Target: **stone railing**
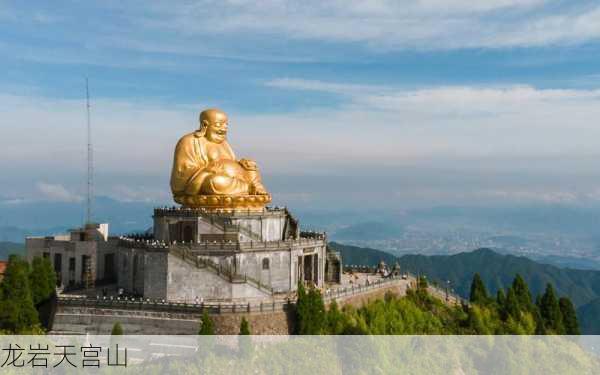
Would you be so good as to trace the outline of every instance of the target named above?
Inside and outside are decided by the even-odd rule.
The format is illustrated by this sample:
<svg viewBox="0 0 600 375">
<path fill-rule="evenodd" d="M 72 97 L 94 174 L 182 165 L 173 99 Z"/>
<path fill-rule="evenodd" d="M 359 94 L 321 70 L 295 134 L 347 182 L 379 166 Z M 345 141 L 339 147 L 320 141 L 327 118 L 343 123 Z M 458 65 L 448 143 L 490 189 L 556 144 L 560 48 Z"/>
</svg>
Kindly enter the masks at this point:
<svg viewBox="0 0 600 375">
<path fill-rule="evenodd" d="M 325 301 L 330 301 L 334 299 L 349 297 L 356 295 L 362 294 L 368 291 L 376 289 L 390 286 L 403 280 L 408 283 L 408 288 L 415 288 L 417 279 L 412 275 L 406 274 L 406 276 L 394 276 L 386 278 L 378 279 L 367 284 L 357 284 L 347 287 L 334 289 L 326 292 L 323 295 Z M 427 290 L 429 294 L 443 301 L 445 300 L 447 304 L 469 304 L 466 300 L 456 294 L 431 285 L 429 285 Z"/>
<path fill-rule="evenodd" d="M 327 240 L 326 239 L 326 234 L 321 232 L 309 231 L 301 231 L 300 234 L 300 238 L 311 239 Z"/>
<path fill-rule="evenodd" d="M 140 298 L 108 298 L 99 296 L 95 298 L 86 298 L 66 296 L 59 296 L 57 299 L 58 305 L 62 307 L 79 307 L 103 309 L 114 309 L 136 311 L 150 311 L 174 313 L 178 313 L 201 314 L 204 310 L 211 314 L 240 313 L 263 312 L 276 312 L 287 311 L 293 308 L 296 302 L 288 299 L 280 300 L 264 301 L 259 303 L 241 302 L 170 302 L 162 300 L 152 300 Z"/>
<path fill-rule="evenodd" d="M 280 241 L 245 241 L 241 242 L 237 241 L 217 242 L 194 242 L 188 243 L 174 242 L 170 244 L 153 240 L 136 240 L 122 236 L 119 240 L 119 246 L 129 248 L 152 249 L 167 249 L 175 247 L 185 247 L 191 251 L 206 252 L 225 252 L 248 251 L 260 251 L 279 250 L 283 248 L 321 246 L 325 245 L 325 239 L 304 238 Z"/>
<path fill-rule="evenodd" d="M 341 299 L 357 295 L 363 294 L 370 291 L 391 286 L 395 284 L 399 284 L 403 279 L 399 277 L 389 277 L 391 278 L 378 279 L 372 282 L 364 284 L 354 284 L 350 286 L 346 287 L 333 289 L 326 291 L 323 295 L 324 301 L 329 302 L 335 299 Z"/>
<path fill-rule="evenodd" d="M 118 242 L 118 246 L 127 248 L 142 249 L 161 249 L 165 250 L 169 249 L 169 245 L 163 242 L 160 242 L 153 239 L 139 239 L 127 237 L 120 237 Z"/>
<path fill-rule="evenodd" d="M 183 302 L 170 302 L 162 300 L 153 300 L 141 298 L 127 298 L 101 297 L 91 298 L 83 296 L 73 296 L 59 295 L 57 301 L 59 306 L 116 309 L 135 311 L 149 311 L 173 313 L 182 313 L 199 314 L 205 311 L 211 314 L 263 312 L 274 312 L 289 311 L 294 308 L 296 303 L 295 298 L 274 298 L 270 301 L 254 302 L 217 301 L 201 302 L 197 301 Z M 405 282 L 411 285 L 416 281 L 412 277 L 408 280 L 401 277 L 392 277 L 394 278 L 379 279 L 368 284 L 358 284 L 347 287 L 329 290 L 323 293 L 323 299 L 326 303 L 336 300 L 341 300 Z M 452 304 L 467 303 L 465 300 L 453 294 L 449 294 L 449 298 L 445 303 Z M 428 292 L 443 300 L 446 292 L 438 288 L 429 287 Z"/>
<path fill-rule="evenodd" d="M 295 299 L 287 298 L 274 299 L 270 301 L 254 302 L 217 301 L 203 302 L 192 301 L 188 302 L 172 302 L 161 300 L 153 300 L 141 298 L 123 297 L 100 297 L 92 298 L 81 296 L 67 296 L 63 295 L 56 298 L 59 306 L 116 309 L 139 311 L 151 311 L 175 313 L 201 314 L 204 310 L 211 314 L 265 312 L 274 312 L 289 311 L 294 308 L 296 303 Z M 402 280 L 398 278 L 377 280 L 367 285 L 360 285 L 332 290 L 323 294 L 324 301 L 329 302 L 335 299 L 342 299 L 362 294 L 381 288 L 388 287 Z"/>
<path fill-rule="evenodd" d="M 236 211 L 221 210 L 198 208 L 168 207 L 154 208 L 154 216 L 162 217 L 166 216 L 173 217 L 186 217 L 209 216 L 222 217 L 226 218 L 237 217 L 270 216 L 279 216 L 287 214 L 286 208 L 273 207 L 267 207 L 260 210 L 234 210 Z"/>
</svg>

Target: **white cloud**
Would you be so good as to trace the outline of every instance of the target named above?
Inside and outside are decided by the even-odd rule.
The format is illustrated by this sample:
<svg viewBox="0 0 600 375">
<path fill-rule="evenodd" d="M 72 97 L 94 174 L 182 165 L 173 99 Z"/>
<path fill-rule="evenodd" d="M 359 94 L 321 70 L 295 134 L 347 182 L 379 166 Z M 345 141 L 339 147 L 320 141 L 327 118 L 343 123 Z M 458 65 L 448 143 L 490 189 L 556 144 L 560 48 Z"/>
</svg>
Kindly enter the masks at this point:
<svg viewBox="0 0 600 375">
<path fill-rule="evenodd" d="M 596 176 L 596 163 L 579 161 L 597 159 L 600 128 L 594 122 L 600 115 L 600 92 L 596 90 L 544 89 L 521 85 L 507 86 L 448 86 L 411 89 L 314 81 L 286 78 L 268 82 L 270 86 L 286 89 L 319 91 L 343 96 L 343 104 L 336 108 L 307 109 L 297 112 L 254 115 L 236 113 L 235 109 L 223 108 L 231 113 L 230 140 L 238 157 L 255 158 L 265 176 L 287 174 L 313 176 L 354 175 L 395 176 L 401 166 L 421 166 L 417 170 L 442 167 L 466 171 L 467 162 L 477 161 L 482 172 L 498 171 L 513 183 L 526 187 L 494 189 L 511 193 L 506 196 L 487 194 L 490 199 L 569 201 L 568 188 L 560 186 L 530 193 L 528 173 L 534 171 L 548 175 L 570 173 L 586 176 Z M 170 201 L 168 183 L 174 144 L 181 135 L 196 128 L 198 111 L 207 105 L 167 107 L 152 103 L 98 100 L 93 102 L 92 115 L 98 194 L 130 201 Z M 53 181 L 66 173 L 80 188 L 85 175 L 85 108 L 83 102 L 48 98 L 1 95 L 0 100 L 0 168 L 11 175 L 11 181 L 3 185 L 0 194 L 9 194 L 22 188 L 16 181 L 20 174 L 39 180 Z M 64 186 L 41 183 L 32 196 L 41 195 L 46 199 L 75 201 L 80 198 Z M 578 195 L 576 199 L 593 199 L 598 181 L 591 179 Z M 475 194 L 486 177 L 480 177 L 479 185 L 464 194 Z M 525 177 L 511 177 L 517 168 Z M 575 177 L 568 175 L 561 184 L 567 184 Z M 23 192 L 22 196 L 30 199 L 31 195 Z"/>
<path fill-rule="evenodd" d="M 315 80 L 311 80 L 291 78 L 279 78 L 265 82 L 265 86 L 286 89 L 323 92 L 345 95 L 354 95 L 363 94 L 369 92 L 376 92 L 389 91 L 385 87 L 369 85 L 349 84 L 343 84 L 327 82 Z"/>
<path fill-rule="evenodd" d="M 393 49 L 420 49 L 491 48 L 523 46 L 541 46 L 559 43 L 575 43 L 596 40 L 600 37 L 600 6 L 588 6 L 580 2 L 558 4 L 554 1 L 530 0 L 462 1 L 428 0 L 410 2 L 388 1 L 328 1 L 312 0 L 300 2 L 274 0 L 260 3 L 249 1 L 213 2 L 194 2 L 178 7 L 156 5 L 150 8 L 150 12 L 137 20 L 144 27 L 157 30 L 174 30 L 186 36 L 209 34 L 264 34 L 282 36 L 293 39 L 366 43 L 376 48 Z"/>
<path fill-rule="evenodd" d="M 81 24 L 81 14 L 60 14 L 50 9 L 34 12 L 27 8 L 0 8 L 0 18 L 14 23 L 18 30 L 35 35 L 49 22 L 53 28 L 43 34 L 52 49 L 37 44 L 34 49 L 20 43 L 13 43 L 4 50 L 28 60 L 55 63 L 78 63 L 175 70 L 194 68 L 194 62 L 172 59 L 173 55 L 203 59 L 230 59 L 246 61 L 295 62 L 305 63 L 330 59 L 337 60 L 347 55 L 348 49 L 336 55 L 335 49 L 323 48 L 320 42 L 330 45 L 347 45 L 352 49 L 366 47 L 380 51 L 395 50 L 440 50 L 470 48 L 499 48 L 566 45 L 596 41 L 600 38 L 600 6 L 581 1 L 560 2 L 553 0 L 497 0 L 487 1 L 447 0 L 394 1 L 308 0 L 300 2 L 287 0 L 264 1 L 190 1 L 178 4 L 141 2 L 101 3 L 77 11 L 98 14 L 85 28 Z M 318 42 L 315 46 L 303 41 Z"/>
<path fill-rule="evenodd" d="M 493 115 L 513 113 L 525 117 L 539 109 L 560 114 L 562 111 L 585 108 L 587 117 L 597 113 L 596 109 L 600 101 L 600 89 L 540 89 L 527 85 L 493 86 L 442 86 L 418 89 L 400 89 L 391 87 L 335 83 L 320 81 L 289 78 L 282 78 L 266 82 L 266 86 L 292 90 L 315 91 L 345 96 L 349 99 L 351 107 L 358 107 L 373 111 L 381 110 L 403 116 L 410 114 L 422 116 L 460 115 L 463 120 L 471 116 L 488 118 L 494 120 Z M 438 123 L 442 124 L 444 120 L 440 119 Z"/>
<path fill-rule="evenodd" d="M 121 184 L 117 184 L 110 189 L 109 196 L 114 199 L 123 202 L 143 202 L 154 203 L 167 202 L 171 201 L 171 195 L 167 188 L 163 189 L 156 188 L 161 185 L 157 183 L 154 187 L 142 186 L 129 186 Z"/>
<path fill-rule="evenodd" d="M 63 186 L 60 184 L 52 184 L 44 182 L 39 182 L 37 185 L 37 189 L 39 193 L 39 199 L 44 200 L 63 202 L 80 202 L 83 200 L 82 197 L 69 191 Z"/>
</svg>

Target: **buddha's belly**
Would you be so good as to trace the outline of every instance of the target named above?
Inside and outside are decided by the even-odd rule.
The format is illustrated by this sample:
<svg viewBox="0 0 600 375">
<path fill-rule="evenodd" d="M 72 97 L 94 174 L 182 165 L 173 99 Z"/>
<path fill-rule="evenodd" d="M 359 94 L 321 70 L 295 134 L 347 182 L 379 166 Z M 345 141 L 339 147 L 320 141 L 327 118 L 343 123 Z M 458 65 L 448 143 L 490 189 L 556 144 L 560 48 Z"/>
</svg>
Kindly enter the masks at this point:
<svg viewBox="0 0 600 375">
<path fill-rule="evenodd" d="M 220 169 L 220 173 L 226 176 L 234 178 L 238 178 L 244 180 L 246 173 L 245 169 L 236 161 L 232 160 L 222 160 L 221 162 L 222 164 Z"/>
</svg>

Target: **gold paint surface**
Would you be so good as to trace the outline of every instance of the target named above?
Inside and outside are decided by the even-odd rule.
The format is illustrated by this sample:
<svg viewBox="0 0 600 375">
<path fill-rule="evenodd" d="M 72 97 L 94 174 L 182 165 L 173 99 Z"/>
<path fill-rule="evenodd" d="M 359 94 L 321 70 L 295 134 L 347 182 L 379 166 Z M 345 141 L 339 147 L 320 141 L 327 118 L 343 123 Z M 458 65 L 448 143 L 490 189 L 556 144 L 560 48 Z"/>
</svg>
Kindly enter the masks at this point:
<svg viewBox="0 0 600 375">
<path fill-rule="evenodd" d="M 200 113 L 200 128 L 194 132 L 184 135 L 176 145 L 170 183 L 174 200 L 186 207 L 199 208 L 232 209 L 261 209 L 272 200 L 262 183 L 261 178 L 256 162 L 249 159 L 237 159 L 227 140 L 227 134 L 229 125 L 227 116 L 223 111 L 216 109 L 208 109 Z"/>
</svg>

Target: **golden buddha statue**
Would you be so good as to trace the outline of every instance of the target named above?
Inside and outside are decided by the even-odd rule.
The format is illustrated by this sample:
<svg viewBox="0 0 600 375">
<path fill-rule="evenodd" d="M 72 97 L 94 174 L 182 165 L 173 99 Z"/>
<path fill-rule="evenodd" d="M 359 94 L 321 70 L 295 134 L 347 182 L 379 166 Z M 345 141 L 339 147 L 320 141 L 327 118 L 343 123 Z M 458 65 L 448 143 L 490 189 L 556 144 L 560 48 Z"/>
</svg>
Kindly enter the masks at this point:
<svg viewBox="0 0 600 375">
<path fill-rule="evenodd" d="M 171 188 L 175 201 L 187 207 L 223 208 L 228 209 L 246 209 L 261 208 L 272 199 L 263 185 L 256 163 L 252 160 L 246 159 L 237 160 L 233 151 L 226 140 L 228 128 L 228 117 L 223 111 L 216 109 L 208 109 L 201 112 L 199 129 L 182 137 L 178 142 L 175 149 L 174 160 L 171 177 Z"/>
</svg>

